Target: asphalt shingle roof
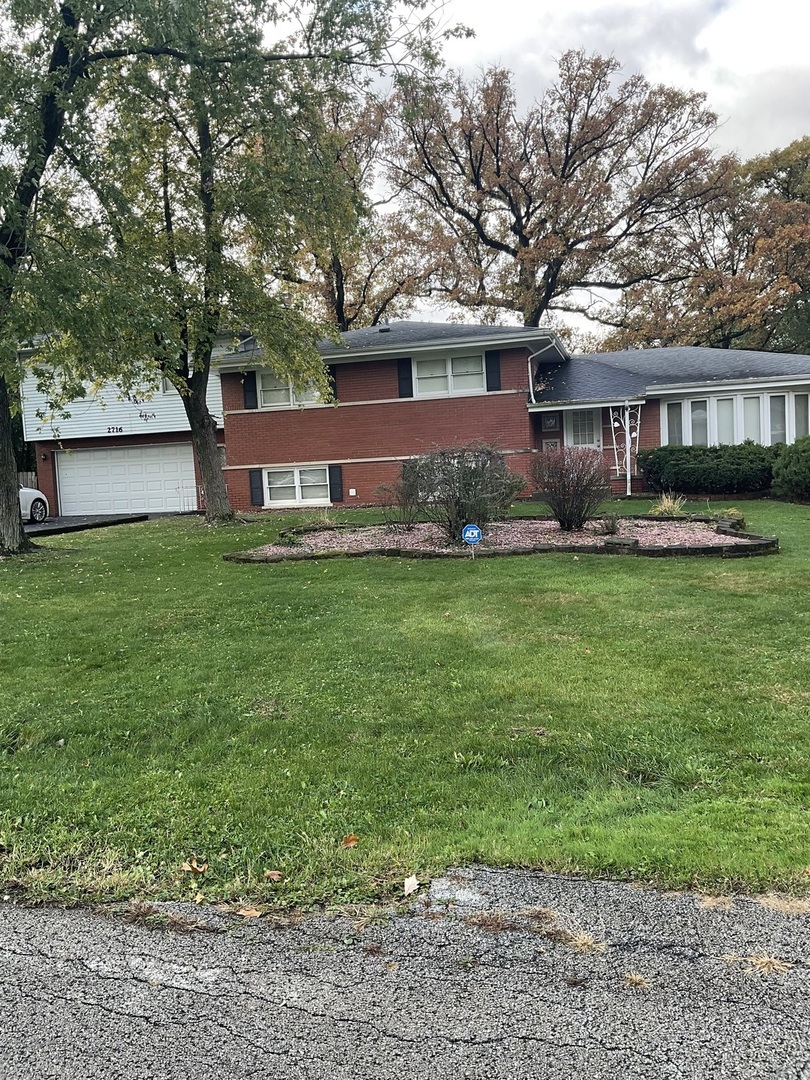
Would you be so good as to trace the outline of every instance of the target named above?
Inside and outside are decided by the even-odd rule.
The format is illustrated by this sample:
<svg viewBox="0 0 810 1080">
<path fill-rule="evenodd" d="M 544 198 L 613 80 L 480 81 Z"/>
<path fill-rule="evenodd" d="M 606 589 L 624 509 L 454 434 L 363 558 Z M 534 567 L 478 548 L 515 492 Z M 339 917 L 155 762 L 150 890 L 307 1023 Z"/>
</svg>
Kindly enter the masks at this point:
<svg viewBox="0 0 810 1080">
<path fill-rule="evenodd" d="M 481 343 L 525 345 L 533 351 L 542 346 L 542 342 L 553 341 L 559 346 L 561 356 L 565 355 L 553 331 L 528 327 L 503 326 L 407 321 L 401 321 L 342 333 L 343 347 L 327 340 L 319 344 L 319 351 L 325 356 L 402 351 L 445 344 Z"/>
<path fill-rule="evenodd" d="M 577 401 L 621 400 L 644 397 L 655 387 L 687 385 L 708 386 L 714 383 L 732 383 L 795 376 L 810 378 L 810 356 L 742 350 L 728 350 L 697 347 L 671 347 L 656 349 L 632 350 L 576 356 L 554 368 L 540 369 L 539 379 L 543 388 L 534 392 L 537 403 L 557 403 Z"/>
</svg>

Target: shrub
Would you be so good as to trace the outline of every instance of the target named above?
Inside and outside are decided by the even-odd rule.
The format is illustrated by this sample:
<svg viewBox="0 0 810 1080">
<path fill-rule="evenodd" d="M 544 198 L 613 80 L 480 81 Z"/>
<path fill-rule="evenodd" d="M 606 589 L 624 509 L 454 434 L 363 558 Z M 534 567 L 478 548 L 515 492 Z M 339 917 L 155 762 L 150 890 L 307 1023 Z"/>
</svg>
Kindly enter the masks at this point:
<svg viewBox="0 0 810 1080">
<path fill-rule="evenodd" d="M 387 527 L 395 531 L 410 531 L 418 519 L 421 502 L 415 470 L 406 467 L 411 463 L 405 463 L 400 478 L 391 484 L 377 487 L 376 492 L 379 499 L 384 520 Z"/>
<path fill-rule="evenodd" d="M 768 490 L 771 486 L 774 464 L 779 448 L 762 446 L 749 441 L 736 445 L 706 446 L 667 446 L 639 451 L 637 458 L 638 466 L 651 490 L 660 492 L 675 490 L 691 494 L 754 493 Z"/>
<path fill-rule="evenodd" d="M 563 531 L 574 531 L 582 529 L 585 523 L 595 512 L 601 503 L 611 496 L 609 472 L 601 453 L 595 450 L 575 447 L 565 447 L 558 450 L 542 452 L 534 458 L 532 470 L 533 479 L 540 491 L 540 498 L 549 508 Z"/>
<path fill-rule="evenodd" d="M 661 495 L 657 501 L 653 504 L 648 512 L 650 516 L 671 518 L 684 516 L 683 507 L 687 501 L 684 496 L 668 492 Z"/>
<path fill-rule="evenodd" d="M 810 501 L 810 436 L 798 439 L 791 445 L 782 447 L 773 469 L 773 491 L 779 497 L 794 501 Z"/>
<path fill-rule="evenodd" d="M 602 516 L 600 521 L 596 528 L 596 532 L 601 535 L 610 536 L 614 536 L 618 534 L 619 528 L 619 523 L 620 519 L 618 514 L 614 513 L 609 513 Z"/>
<path fill-rule="evenodd" d="M 409 490 L 418 492 L 418 507 L 421 515 L 441 528 L 451 542 L 461 543 L 463 527 L 472 522 L 484 529 L 489 522 L 507 510 L 512 499 L 526 484 L 526 478 L 509 470 L 503 454 L 489 444 L 473 443 L 452 448 L 435 450 L 404 463 L 401 484 Z"/>
</svg>

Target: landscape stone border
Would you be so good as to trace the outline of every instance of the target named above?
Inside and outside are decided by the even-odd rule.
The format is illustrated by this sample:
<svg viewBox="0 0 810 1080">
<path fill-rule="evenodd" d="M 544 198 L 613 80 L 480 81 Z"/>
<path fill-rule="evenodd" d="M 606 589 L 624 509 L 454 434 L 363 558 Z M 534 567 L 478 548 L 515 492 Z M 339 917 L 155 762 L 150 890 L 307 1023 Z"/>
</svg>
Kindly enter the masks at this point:
<svg viewBox="0 0 810 1080">
<path fill-rule="evenodd" d="M 542 544 L 475 551 L 475 559 L 554 553 L 611 555 L 620 554 L 651 558 L 695 557 L 743 558 L 758 555 L 770 555 L 779 553 L 779 538 L 741 531 L 733 518 L 719 520 L 712 517 L 691 515 L 683 521 L 714 524 L 716 533 L 734 538 L 732 543 L 720 545 L 682 544 L 641 547 L 631 539 L 607 536 L 598 544 L 580 545 Z M 223 554 L 224 561 L 240 563 L 274 563 L 374 556 L 410 559 L 448 559 L 470 558 L 470 552 L 465 548 L 449 552 L 430 549 L 415 549 L 387 546 L 374 548 L 330 549 L 301 552 L 292 548 L 283 554 L 266 554 L 257 549 Z M 318 525 L 300 526 L 279 532 L 279 539 L 315 532 L 359 530 L 364 527 L 351 524 L 338 524 L 331 526 Z M 647 514 L 625 514 L 622 518 L 649 521 L 652 517 Z M 520 515 L 523 520 L 553 520 L 547 515 Z"/>
</svg>

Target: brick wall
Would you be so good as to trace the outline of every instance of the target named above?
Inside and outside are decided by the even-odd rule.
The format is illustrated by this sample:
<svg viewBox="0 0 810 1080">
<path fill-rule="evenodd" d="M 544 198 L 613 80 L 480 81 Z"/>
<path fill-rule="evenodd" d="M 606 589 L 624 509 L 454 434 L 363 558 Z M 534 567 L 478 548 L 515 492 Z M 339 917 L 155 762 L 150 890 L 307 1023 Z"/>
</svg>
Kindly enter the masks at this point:
<svg viewBox="0 0 810 1080">
<path fill-rule="evenodd" d="M 340 405 L 288 410 L 244 409 L 243 379 L 239 373 L 224 373 L 222 379 L 226 437 L 229 493 L 235 509 L 250 508 L 248 468 L 311 463 L 342 464 L 344 500 L 348 505 L 378 501 L 376 487 L 396 480 L 400 471 L 399 461 L 364 461 L 359 459 L 407 458 L 438 446 L 450 446 L 477 439 L 494 444 L 510 454 L 510 466 L 528 475 L 529 467 L 527 455 L 532 445 L 531 424 L 526 407 L 528 378 L 525 350 L 504 350 L 501 354 L 501 392 L 460 397 L 426 398 L 399 398 L 396 359 L 337 365 L 336 384 Z"/>
</svg>

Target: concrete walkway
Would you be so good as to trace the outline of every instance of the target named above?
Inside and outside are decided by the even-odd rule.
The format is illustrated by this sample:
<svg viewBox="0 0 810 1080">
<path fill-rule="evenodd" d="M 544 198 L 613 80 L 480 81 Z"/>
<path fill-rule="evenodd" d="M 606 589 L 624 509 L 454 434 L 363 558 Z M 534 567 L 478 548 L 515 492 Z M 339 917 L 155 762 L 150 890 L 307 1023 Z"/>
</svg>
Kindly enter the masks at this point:
<svg viewBox="0 0 810 1080">
<path fill-rule="evenodd" d="M 275 923 L 188 905 L 122 914 L 21 908 L 0 899 L 0 1076 L 5 1080 L 187 1080 L 238 1080 L 279 1076 L 293 1080 L 622 1080 L 680 1078 L 695 1080 L 810 1080 L 810 916 L 807 903 L 768 898 L 716 899 L 519 871 L 478 868 L 456 871 L 422 888 L 409 912 L 355 911 Z"/>
</svg>

